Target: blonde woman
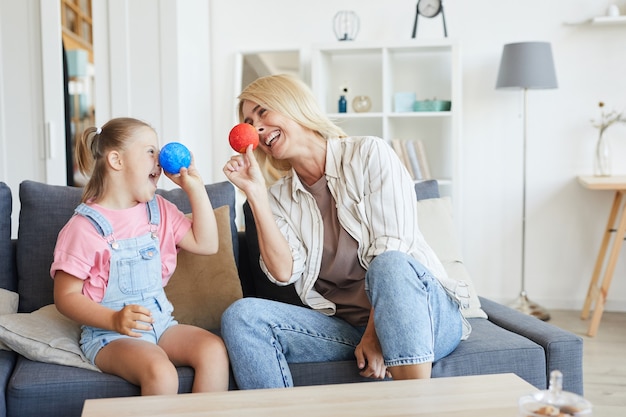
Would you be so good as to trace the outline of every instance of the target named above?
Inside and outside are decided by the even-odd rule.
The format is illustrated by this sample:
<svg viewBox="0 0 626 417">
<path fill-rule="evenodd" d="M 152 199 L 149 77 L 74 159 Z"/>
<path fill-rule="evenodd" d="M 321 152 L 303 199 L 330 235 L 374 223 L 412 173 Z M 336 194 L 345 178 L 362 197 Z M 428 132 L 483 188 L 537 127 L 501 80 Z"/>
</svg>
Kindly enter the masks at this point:
<svg viewBox="0 0 626 417">
<path fill-rule="evenodd" d="M 278 285 L 293 284 L 306 308 L 263 299 L 245 298 L 234 303 L 222 316 L 222 331 L 238 386 L 243 389 L 256 388 L 288 387 L 293 385 L 288 363 L 355 359 L 355 367 L 363 377 L 403 379 L 430 377 L 432 362 L 451 353 L 470 330 L 460 311 L 460 301 L 443 286 L 454 286 L 433 251 L 424 240 L 417 224 L 417 204 L 412 180 L 389 145 L 377 137 L 349 137 L 323 114 L 307 86 L 291 76 L 278 75 L 258 79 L 243 90 L 239 98 L 239 119 L 254 126 L 260 135 L 260 144 L 254 152 L 250 145 L 245 154 L 233 156 L 224 166 L 224 173 L 246 196 L 255 219 L 259 242 L 261 267 L 270 280 Z M 280 179 L 266 186 L 272 176 L 264 172 L 268 165 Z"/>
</svg>

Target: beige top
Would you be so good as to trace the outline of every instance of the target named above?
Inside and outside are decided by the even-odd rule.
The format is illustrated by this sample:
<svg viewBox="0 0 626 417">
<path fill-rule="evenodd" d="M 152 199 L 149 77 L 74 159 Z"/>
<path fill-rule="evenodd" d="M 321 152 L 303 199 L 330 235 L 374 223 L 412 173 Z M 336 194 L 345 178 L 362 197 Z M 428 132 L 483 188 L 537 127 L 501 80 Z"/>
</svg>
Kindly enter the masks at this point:
<svg viewBox="0 0 626 417">
<path fill-rule="evenodd" d="M 337 214 L 336 204 L 328 188 L 326 177 L 324 176 L 311 186 L 303 185 L 314 197 L 320 210 L 323 221 L 324 238 L 322 259 L 319 277 L 315 284 L 315 289 L 323 296 L 336 304 L 336 316 L 341 318 L 355 326 L 365 326 L 368 321 L 371 305 L 365 292 L 364 285 L 365 269 L 359 264 L 357 252 L 358 245 L 355 239 L 340 225 Z"/>
</svg>

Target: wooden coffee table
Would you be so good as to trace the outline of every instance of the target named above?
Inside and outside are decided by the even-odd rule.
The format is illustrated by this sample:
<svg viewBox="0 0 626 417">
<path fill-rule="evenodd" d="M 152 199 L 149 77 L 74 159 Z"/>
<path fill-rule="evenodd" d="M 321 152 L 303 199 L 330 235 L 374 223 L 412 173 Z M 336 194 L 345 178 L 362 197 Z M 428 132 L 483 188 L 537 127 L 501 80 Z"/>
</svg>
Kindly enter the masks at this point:
<svg viewBox="0 0 626 417">
<path fill-rule="evenodd" d="M 167 416 L 202 416 L 239 417 L 244 416 L 265 417 L 312 417 L 353 416 L 365 417 L 400 416 L 445 416 L 514 417 L 518 415 L 518 398 L 537 389 L 514 374 L 497 374 L 424 380 L 371 382 L 301 387 L 287 389 L 270 389 L 201 394 L 185 394 L 166 396 L 130 397 L 86 400 L 83 410 L 82 417 Z"/>
</svg>

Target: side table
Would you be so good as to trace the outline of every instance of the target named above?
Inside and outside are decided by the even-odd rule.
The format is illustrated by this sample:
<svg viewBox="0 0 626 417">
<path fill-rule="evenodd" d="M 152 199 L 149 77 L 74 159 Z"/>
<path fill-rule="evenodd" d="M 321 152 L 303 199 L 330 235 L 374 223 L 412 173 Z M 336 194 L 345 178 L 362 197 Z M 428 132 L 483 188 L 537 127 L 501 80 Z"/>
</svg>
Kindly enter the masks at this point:
<svg viewBox="0 0 626 417">
<path fill-rule="evenodd" d="M 592 190 L 614 191 L 615 195 L 602 241 L 589 286 L 581 315 L 582 320 L 588 319 L 591 310 L 593 307 L 593 315 L 586 335 L 593 337 L 597 332 L 603 312 L 609 288 L 626 232 L 626 194 L 626 176 L 611 176 L 607 177 L 585 176 L 579 176 L 578 181 L 585 188 Z M 608 261 L 605 269 L 604 266 L 608 254 Z"/>
</svg>

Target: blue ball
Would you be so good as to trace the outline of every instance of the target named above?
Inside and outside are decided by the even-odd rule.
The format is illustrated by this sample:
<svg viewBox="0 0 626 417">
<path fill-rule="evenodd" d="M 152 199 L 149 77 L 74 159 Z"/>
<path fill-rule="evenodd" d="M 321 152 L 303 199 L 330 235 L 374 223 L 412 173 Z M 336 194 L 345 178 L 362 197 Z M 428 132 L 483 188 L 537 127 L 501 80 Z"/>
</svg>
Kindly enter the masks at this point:
<svg viewBox="0 0 626 417">
<path fill-rule="evenodd" d="M 166 172 L 172 174 L 178 174 L 181 168 L 188 168 L 191 162 L 191 154 L 187 147 L 180 143 L 176 142 L 172 142 L 165 145 L 161 150 L 159 156 L 159 163 Z"/>
</svg>

